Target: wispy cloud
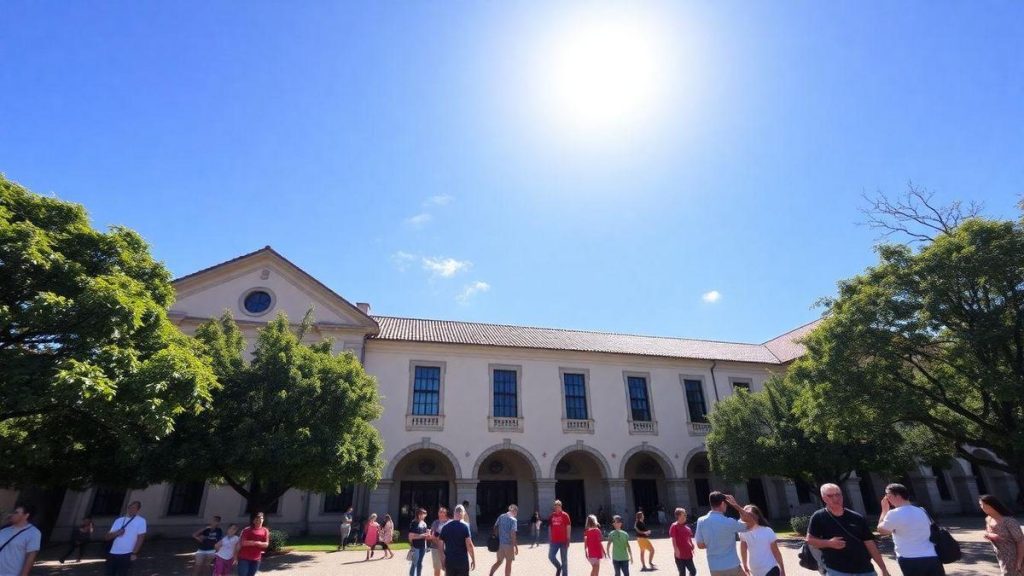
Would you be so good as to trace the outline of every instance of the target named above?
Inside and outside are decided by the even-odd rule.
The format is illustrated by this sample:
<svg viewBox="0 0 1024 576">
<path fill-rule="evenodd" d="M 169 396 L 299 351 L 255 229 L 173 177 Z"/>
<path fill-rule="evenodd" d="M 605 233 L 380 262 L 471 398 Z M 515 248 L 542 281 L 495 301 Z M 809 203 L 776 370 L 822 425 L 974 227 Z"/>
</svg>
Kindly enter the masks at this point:
<svg viewBox="0 0 1024 576">
<path fill-rule="evenodd" d="M 432 220 L 432 215 L 424 212 L 405 219 L 406 224 L 416 228 L 420 228 Z"/>
<path fill-rule="evenodd" d="M 392 254 L 390 258 L 393 264 L 398 270 L 402 272 L 406 271 L 411 264 L 418 258 L 414 255 L 403 251 L 399 251 L 393 254 Z"/>
<path fill-rule="evenodd" d="M 463 287 L 462 291 L 456 296 L 457 301 L 461 303 L 466 303 L 478 294 L 489 291 L 491 287 L 488 283 L 481 281 L 475 281 Z"/>
<path fill-rule="evenodd" d="M 473 264 L 469 261 L 462 261 L 451 258 L 426 257 L 422 259 L 423 268 L 428 271 L 433 275 L 445 278 L 449 278 L 460 272 L 468 269 Z"/>
<path fill-rule="evenodd" d="M 712 290 L 705 293 L 701 297 L 704 302 L 713 304 L 719 301 L 721 297 L 721 293 L 716 290 Z"/>
<path fill-rule="evenodd" d="M 445 206 L 449 204 L 454 200 L 453 196 L 446 194 L 432 196 L 425 201 L 425 206 Z"/>
</svg>

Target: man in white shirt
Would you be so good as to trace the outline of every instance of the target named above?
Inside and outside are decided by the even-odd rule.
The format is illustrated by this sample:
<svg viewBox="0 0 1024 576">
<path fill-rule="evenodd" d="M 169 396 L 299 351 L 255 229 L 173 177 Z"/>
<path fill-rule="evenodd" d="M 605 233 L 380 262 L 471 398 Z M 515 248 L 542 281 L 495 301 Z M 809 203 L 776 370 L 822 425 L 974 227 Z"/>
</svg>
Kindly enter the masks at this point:
<svg viewBox="0 0 1024 576">
<path fill-rule="evenodd" d="M 127 515 L 115 520 L 105 539 L 109 541 L 113 540 L 111 547 L 106 560 L 106 576 L 129 576 L 131 569 L 131 565 L 137 558 L 138 553 L 145 539 L 146 531 L 146 520 L 138 514 L 142 504 L 136 500 L 128 504 Z"/>
<path fill-rule="evenodd" d="M 937 555 L 934 543 L 930 541 L 931 531 L 931 521 L 928 515 L 922 508 L 912 505 L 909 499 L 909 492 L 904 485 L 894 483 L 887 486 L 881 502 L 881 511 L 878 526 L 878 532 L 883 535 L 892 535 L 898 562 L 904 576 L 945 576 L 944 568 Z"/>
<path fill-rule="evenodd" d="M 18 504 L 10 515 L 10 525 L 0 530 L 0 576 L 28 576 L 40 547 L 41 541 L 41 532 L 28 521 L 35 511 L 30 505 Z"/>
</svg>

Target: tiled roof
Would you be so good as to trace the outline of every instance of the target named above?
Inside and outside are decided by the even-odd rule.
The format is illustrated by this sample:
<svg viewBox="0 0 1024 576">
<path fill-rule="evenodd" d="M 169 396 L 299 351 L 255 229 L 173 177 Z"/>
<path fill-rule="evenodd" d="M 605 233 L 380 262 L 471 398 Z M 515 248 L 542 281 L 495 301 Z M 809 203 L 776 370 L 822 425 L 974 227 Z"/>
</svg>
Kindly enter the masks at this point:
<svg viewBox="0 0 1024 576">
<path fill-rule="evenodd" d="M 807 349 L 799 342 L 815 328 L 819 325 L 822 319 L 818 319 L 788 332 L 764 343 L 764 345 L 770 352 L 776 356 L 781 363 L 786 363 L 796 359 L 804 354 Z"/>
<path fill-rule="evenodd" d="M 660 357 L 779 364 L 780 360 L 764 345 L 712 341 L 532 327 L 382 316 L 373 316 L 380 326 L 380 333 L 371 339 L 379 340 L 492 346 L 569 351 L 596 352 Z"/>
</svg>

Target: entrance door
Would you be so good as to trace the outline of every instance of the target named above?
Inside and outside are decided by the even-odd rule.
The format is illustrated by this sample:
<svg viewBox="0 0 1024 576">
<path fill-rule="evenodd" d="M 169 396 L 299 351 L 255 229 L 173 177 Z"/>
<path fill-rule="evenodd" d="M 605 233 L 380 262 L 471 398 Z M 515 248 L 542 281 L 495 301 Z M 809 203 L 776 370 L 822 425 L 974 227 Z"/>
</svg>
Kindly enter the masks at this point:
<svg viewBox="0 0 1024 576">
<path fill-rule="evenodd" d="M 650 479 L 634 479 L 631 483 L 634 505 L 635 510 L 644 512 L 647 523 L 657 523 L 658 519 L 656 508 L 659 503 L 656 480 Z"/>
<path fill-rule="evenodd" d="M 710 481 L 706 478 L 695 478 L 694 483 L 696 494 L 696 501 L 699 507 L 709 508 Z"/>
<path fill-rule="evenodd" d="M 416 508 L 421 507 L 426 509 L 430 517 L 436 516 L 438 508 L 442 506 L 449 507 L 449 483 L 445 481 L 402 481 L 400 489 L 400 504 L 399 518 L 395 528 L 401 527 L 403 529 L 409 525 L 414 517 Z"/>
<path fill-rule="evenodd" d="M 880 514 L 880 503 L 875 495 L 874 484 L 869 474 L 865 473 L 859 478 L 859 488 L 866 512 L 870 514 Z"/>
<path fill-rule="evenodd" d="M 556 498 L 562 502 L 563 506 L 563 511 L 570 515 L 573 525 L 584 525 L 586 517 L 586 506 L 583 480 L 557 480 L 555 488 Z"/>
<path fill-rule="evenodd" d="M 477 504 L 479 508 L 479 514 L 474 523 L 484 527 L 492 527 L 498 516 L 506 512 L 509 505 L 518 502 L 517 480 L 510 481 L 479 481 L 477 489 Z"/>
<path fill-rule="evenodd" d="M 762 512 L 766 518 L 770 518 L 770 512 L 764 487 L 763 482 L 761 478 L 754 478 L 747 481 L 748 496 L 751 503 L 757 506 Z"/>
</svg>

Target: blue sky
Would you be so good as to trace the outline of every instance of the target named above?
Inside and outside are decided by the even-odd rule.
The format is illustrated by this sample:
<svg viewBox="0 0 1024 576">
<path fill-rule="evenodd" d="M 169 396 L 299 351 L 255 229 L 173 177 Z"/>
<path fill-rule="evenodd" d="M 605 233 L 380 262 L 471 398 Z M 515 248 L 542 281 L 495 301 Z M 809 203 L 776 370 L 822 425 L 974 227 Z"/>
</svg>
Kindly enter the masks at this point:
<svg viewBox="0 0 1024 576">
<path fill-rule="evenodd" d="M 991 216 L 1016 218 L 1024 167 L 1024 5 L 1018 2 L 642 2 L 628 3 L 484 2 L 149 2 L 5 2 L 0 34 L 0 171 L 31 189 L 86 204 L 97 226 L 125 225 L 140 231 L 176 276 L 270 245 L 350 300 L 371 302 L 374 313 L 759 342 L 816 318 L 815 301 L 873 262 L 876 233 L 860 224 L 863 193 L 902 193 L 909 180 L 936 193 L 938 200 L 981 200 Z M 586 52 L 625 57 L 613 70 L 589 93 L 560 68 L 568 40 L 626 22 L 636 24 L 643 50 L 633 51 L 628 37 Z M 629 101 L 630 89 L 646 81 L 652 98 Z M 552 105 L 554 90 L 570 90 L 569 104 Z"/>
</svg>

